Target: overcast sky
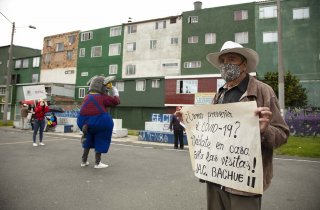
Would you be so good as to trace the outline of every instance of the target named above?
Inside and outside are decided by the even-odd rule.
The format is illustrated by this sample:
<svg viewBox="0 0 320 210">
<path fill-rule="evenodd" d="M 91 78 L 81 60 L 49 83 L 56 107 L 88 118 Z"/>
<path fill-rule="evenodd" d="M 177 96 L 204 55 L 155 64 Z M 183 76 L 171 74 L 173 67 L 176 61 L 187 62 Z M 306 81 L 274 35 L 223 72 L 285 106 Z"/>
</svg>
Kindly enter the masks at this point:
<svg viewBox="0 0 320 210">
<path fill-rule="evenodd" d="M 81 0 L 76 1 L 68 0 L 0 0 L 0 36 L 0 46 L 10 45 L 12 28 L 12 22 L 15 22 L 16 28 L 16 32 L 14 35 L 14 45 L 29 47 L 37 49 L 42 49 L 44 37 L 77 30 L 82 31 L 112 26 L 127 22 L 130 16 L 133 22 L 138 21 L 164 17 L 178 15 L 185 11 L 189 11 L 194 9 L 193 3 L 197 0 L 117 0 L 113 1 L 109 0 L 91 0 L 87 1 Z M 250 2 L 255 0 L 202 0 L 202 8 L 208 8 Z M 32 29 L 28 28 L 29 24 L 34 26 L 38 29 Z"/>
</svg>

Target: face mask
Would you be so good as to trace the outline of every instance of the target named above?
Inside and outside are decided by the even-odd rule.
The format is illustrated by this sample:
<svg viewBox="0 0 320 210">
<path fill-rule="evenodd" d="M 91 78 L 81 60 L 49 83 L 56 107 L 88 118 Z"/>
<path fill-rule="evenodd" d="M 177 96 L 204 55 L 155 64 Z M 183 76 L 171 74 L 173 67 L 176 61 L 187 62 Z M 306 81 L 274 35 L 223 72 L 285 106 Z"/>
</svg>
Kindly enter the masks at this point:
<svg viewBox="0 0 320 210">
<path fill-rule="evenodd" d="M 239 78 L 240 74 L 240 67 L 238 65 L 234 64 L 223 64 L 220 71 L 221 71 L 221 77 L 227 82 L 233 81 L 234 80 L 238 78 Z"/>
</svg>

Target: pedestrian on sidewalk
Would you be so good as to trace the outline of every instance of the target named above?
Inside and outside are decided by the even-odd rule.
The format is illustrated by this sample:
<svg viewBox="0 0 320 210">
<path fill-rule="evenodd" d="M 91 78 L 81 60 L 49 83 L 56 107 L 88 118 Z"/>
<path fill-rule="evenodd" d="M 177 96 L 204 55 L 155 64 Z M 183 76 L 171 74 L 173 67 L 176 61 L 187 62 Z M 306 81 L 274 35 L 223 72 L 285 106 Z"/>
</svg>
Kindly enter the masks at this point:
<svg viewBox="0 0 320 210">
<path fill-rule="evenodd" d="M 28 122 L 30 123 L 32 131 L 33 129 L 34 131 L 34 118 L 35 114 L 34 109 L 34 105 L 28 105 L 28 109 L 29 111 L 28 115 L 27 119 L 28 117 Z"/>
<path fill-rule="evenodd" d="M 98 169 L 102 168 L 106 168 L 109 166 L 101 162 L 101 153 L 107 153 L 111 142 L 112 132 L 114 124 L 111 116 L 108 112 L 107 108 L 120 104 L 120 100 L 118 91 L 116 87 L 112 86 L 111 82 L 116 78 L 112 76 L 106 78 L 102 76 L 95 76 L 88 81 L 89 89 L 88 93 L 85 97 L 82 105 L 80 111 L 77 121 L 78 126 L 82 130 L 83 134 L 81 140 L 83 151 L 81 167 L 89 166 L 89 162 L 87 161 L 90 148 L 95 148 L 95 164 L 94 168 Z"/>
<path fill-rule="evenodd" d="M 35 108 L 35 113 L 33 137 L 33 146 L 38 146 L 37 142 L 36 141 L 36 137 L 39 130 L 39 145 L 43 146 L 45 145 L 43 142 L 43 133 L 45 125 L 45 114 L 50 111 L 47 103 L 45 100 L 41 99 L 40 99 L 37 104 Z"/>
<path fill-rule="evenodd" d="M 176 112 L 173 114 L 172 114 L 170 123 L 169 127 L 171 132 L 173 129 L 174 135 L 174 149 L 178 149 L 178 143 L 180 143 L 180 149 L 184 149 L 184 141 L 183 136 L 184 138 L 184 132 L 185 128 L 181 125 L 182 117 L 180 111 L 182 108 L 181 106 L 177 106 L 176 108 Z"/>
<path fill-rule="evenodd" d="M 26 130 L 27 128 L 27 126 L 26 128 L 28 120 L 27 118 L 29 113 L 28 106 L 27 104 L 23 104 L 20 111 L 21 116 L 20 123 L 20 129 L 22 130 Z"/>
</svg>

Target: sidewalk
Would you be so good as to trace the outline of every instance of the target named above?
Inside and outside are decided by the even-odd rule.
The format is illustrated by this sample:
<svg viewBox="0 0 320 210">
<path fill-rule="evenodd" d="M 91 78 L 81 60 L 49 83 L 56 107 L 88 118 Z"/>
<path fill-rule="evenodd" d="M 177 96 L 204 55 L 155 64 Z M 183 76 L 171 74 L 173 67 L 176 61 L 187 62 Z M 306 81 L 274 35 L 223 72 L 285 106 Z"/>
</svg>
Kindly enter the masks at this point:
<svg viewBox="0 0 320 210">
<path fill-rule="evenodd" d="M 125 143 L 130 143 L 135 144 L 155 146 L 168 147 L 170 148 L 173 147 L 173 144 L 169 143 L 163 143 L 144 141 L 139 141 L 139 137 L 138 136 L 128 135 L 129 136 L 118 138 L 112 138 L 112 142 Z M 82 134 L 79 132 L 64 133 L 48 132 L 44 132 L 44 136 L 58 136 L 76 139 L 79 139 L 79 142 Z M 24 133 L 28 132 L 29 133 L 33 133 L 33 131 L 31 130 L 22 130 L 19 128 L 14 128 L 11 126 L 2 126 L 1 128 L 0 126 L 0 130 L 5 130 L 15 132 L 19 132 Z M 188 150 L 188 146 L 186 144 L 184 148 Z"/>
</svg>

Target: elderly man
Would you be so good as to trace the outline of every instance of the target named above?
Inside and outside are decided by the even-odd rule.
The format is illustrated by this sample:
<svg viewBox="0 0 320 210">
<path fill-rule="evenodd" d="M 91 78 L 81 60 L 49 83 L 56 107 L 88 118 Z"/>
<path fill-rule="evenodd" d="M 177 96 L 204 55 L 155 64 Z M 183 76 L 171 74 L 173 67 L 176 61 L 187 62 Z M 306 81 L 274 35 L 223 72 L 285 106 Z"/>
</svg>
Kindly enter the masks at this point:
<svg viewBox="0 0 320 210">
<path fill-rule="evenodd" d="M 258 109 L 254 111 L 259 118 L 261 141 L 262 158 L 263 166 L 263 189 L 265 190 L 269 187 L 273 174 L 273 167 L 272 163 L 273 157 L 273 150 L 286 142 L 289 135 L 289 129 L 281 115 L 277 98 L 272 88 L 266 84 L 247 74 L 256 70 L 259 60 L 259 56 L 253 49 L 245 48 L 240 44 L 230 41 L 226 41 L 219 52 L 207 54 L 207 60 L 215 67 L 221 71 L 221 76 L 226 82 L 224 86 L 220 88 L 213 101 L 214 104 L 219 104 L 250 101 L 256 101 Z M 211 182 L 207 182 L 207 210 L 261 210 L 261 195 L 249 193 L 222 186 Z"/>
</svg>

